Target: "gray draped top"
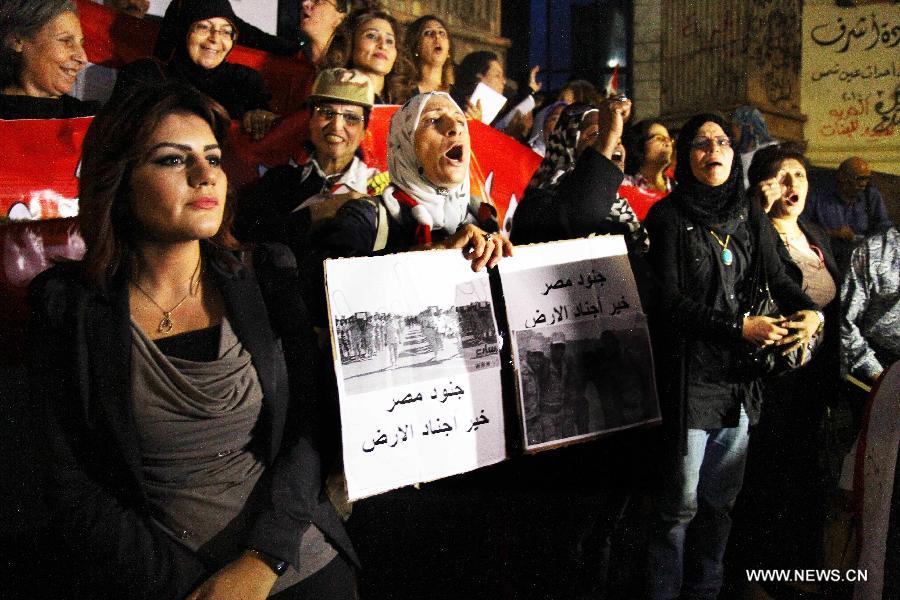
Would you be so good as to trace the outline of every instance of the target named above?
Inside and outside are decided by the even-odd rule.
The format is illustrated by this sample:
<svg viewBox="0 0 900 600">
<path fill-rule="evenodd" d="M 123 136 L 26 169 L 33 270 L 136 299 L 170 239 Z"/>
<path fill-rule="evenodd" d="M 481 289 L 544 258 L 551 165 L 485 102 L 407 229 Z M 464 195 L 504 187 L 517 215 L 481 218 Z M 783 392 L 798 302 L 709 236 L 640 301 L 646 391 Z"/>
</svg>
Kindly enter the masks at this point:
<svg viewBox="0 0 900 600">
<path fill-rule="evenodd" d="M 132 320 L 132 366 L 133 408 L 142 457 L 143 488 L 150 503 L 152 517 L 160 527 L 212 565 L 222 565 L 238 557 L 246 548 L 244 541 L 268 491 L 264 460 L 252 452 L 253 431 L 262 409 L 263 393 L 250 355 L 242 346 L 226 318 L 222 321 L 218 358 L 207 363 L 166 356 Z M 299 554 L 291 562 L 291 568 L 277 581 L 273 594 L 315 573 L 337 555 L 317 527 L 310 525 L 302 534 Z"/>
</svg>

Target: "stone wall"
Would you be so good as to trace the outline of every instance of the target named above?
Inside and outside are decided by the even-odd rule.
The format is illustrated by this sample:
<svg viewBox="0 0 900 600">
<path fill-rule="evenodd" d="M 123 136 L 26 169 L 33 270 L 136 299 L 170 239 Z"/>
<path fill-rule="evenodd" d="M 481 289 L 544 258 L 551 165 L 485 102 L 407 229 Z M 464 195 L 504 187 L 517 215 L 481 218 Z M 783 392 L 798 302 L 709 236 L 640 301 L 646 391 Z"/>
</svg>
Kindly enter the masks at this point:
<svg viewBox="0 0 900 600">
<path fill-rule="evenodd" d="M 761 109 L 766 117 L 773 135 L 783 139 L 801 140 L 803 117 L 799 111 L 799 79 L 801 56 L 801 0 L 635 0 L 633 62 L 636 105 L 641 116 L 661 115 L 664 121 L 676 126 L 693 113 L 708 110 L 728 111 L 742 104 L 751 104 Z"/>
<path fill-rule="evenodd" d="M 435 14 L 445 21 L 456 44 L 454 52 L 457 61 L 473 50 L 489 49 L 505 57 L 505 51 L 509 46 L 509 41 L 501 36 L 501 9 L 499 0 L 383 0 L 382 4 L 402 23 L 408 23 L 423 15 Z M 527 8 L 527 2 L 523 1 L 523 8 Z"/>
<path fill-rule="evenodd" d="M 633 88 L 635 119 L 651 118 L 661 114 L 661 46 L 662 34 L 661 30 L 662 8 L 660 0 L 634 0 L 633 47 L 632 64 Z"/>
</svg>

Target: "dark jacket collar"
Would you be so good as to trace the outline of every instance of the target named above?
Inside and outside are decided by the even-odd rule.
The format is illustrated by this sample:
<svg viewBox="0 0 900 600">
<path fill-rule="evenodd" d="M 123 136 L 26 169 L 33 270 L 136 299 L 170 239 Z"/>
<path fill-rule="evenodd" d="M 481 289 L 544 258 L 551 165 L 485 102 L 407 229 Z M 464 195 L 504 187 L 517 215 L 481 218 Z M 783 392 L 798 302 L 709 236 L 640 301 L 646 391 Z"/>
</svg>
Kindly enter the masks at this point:
<svg viewBox="0 0 900 600">
<path fill-rule="evenodd" d="M 826 232 L 817 225 L 800 219 L 798 223 L 801 230 L 807 237 L 809 242 L 818 247 L 822 252 L 826 268 L 839 287 L 842 280 L 830 245 L 830 240 Z"/>
<path fill-rule="evenodd" d="M 131 383 L 131 325 L 127 277 L 116 277 L 105 292 L 98 291 L 84 298 L 83 313 L 83 332 L 87 347 L 89 380 L 96 389 L 82 391 L 97 402 L 88 402 L 87 411 L 96 410 L 109 424 L 125 461 L 137 479 L 141 480 L 140 445 L 133 418 Z M 277 342 L 270 326 L 265 303 L 251 267 L 233 254 L 205 244 L 203 250 L 209 269 L 223 297 L 228 318 L 236 335 L 251 356 L 264 394 L 261 426 L 265 427 L 267 460 L 271 463 L 278 452 L 288 401 L 288 386 L 279 375 L 278 361 L 282 360 L 277 348 Z"/>
</svg>

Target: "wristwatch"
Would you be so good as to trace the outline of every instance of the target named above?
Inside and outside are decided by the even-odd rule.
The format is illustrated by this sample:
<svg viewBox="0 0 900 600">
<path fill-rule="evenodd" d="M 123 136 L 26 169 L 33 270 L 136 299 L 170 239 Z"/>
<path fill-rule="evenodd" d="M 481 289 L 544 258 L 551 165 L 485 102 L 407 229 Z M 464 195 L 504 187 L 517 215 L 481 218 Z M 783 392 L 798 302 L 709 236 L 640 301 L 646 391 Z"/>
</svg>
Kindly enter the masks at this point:
<svg viewBox="0 0 900 600">
<path fill-rule="evenodd" d="M 289 563 L 260 551 L 253 548 L 248 548 L 247 553 L 252 555 L 263 562 L 278 576 L 280 576 L 284 574 L 288 567 Z"/>
</svg>

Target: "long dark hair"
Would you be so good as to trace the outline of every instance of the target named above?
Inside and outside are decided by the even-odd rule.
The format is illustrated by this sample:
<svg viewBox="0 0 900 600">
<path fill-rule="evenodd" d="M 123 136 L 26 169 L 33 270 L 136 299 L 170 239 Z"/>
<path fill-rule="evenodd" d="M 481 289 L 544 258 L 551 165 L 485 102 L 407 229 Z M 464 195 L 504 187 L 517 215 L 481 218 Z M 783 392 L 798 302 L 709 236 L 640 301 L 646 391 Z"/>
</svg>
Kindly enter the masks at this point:
<svg viewBox="0 0 900 600">
<path fill-rule="evenodd" d="M 417 19 L 408 25 L 406 35 L 406 47 L 408 53 L 412 58 L 416 71 L 416 83 L 422 79 L 422 62 L 418 55 L 422 36 L 429 21 L 437 21 L 448 33 L 448 57 L 442 68 L 440 91 L 447 91 L 454 82 L 455 76 L 454 43 L 450 37 L 449 30 L 443 20 L 433 15 L 426 15 Z"/>
<path fill-rule="evenodd" d="M 452 96 L 461 107 L 466 107 L 469 99 L 475 88 L 489 69 L 492 61 L 500 62 L 498 55 L 490 51 L 482 50 L 471 53 L 464 57 L 456 69 L 456 80 L 453 87 Z"/>
<path fill-rule="evenodd" d="M 636 175 L 643 164 L 646 157 L 646 143 L 650 138 L 649 131 L 652 126 L 660 122 L 652 119 L 647 119 L 638 122 L 626 129 L 621 140 L 626 151 L 626 156 L 624 172 L 629 175 Z"/>
<path fill-rule="evenodd" d="M 61 14 L 68 12 L 78 14 L 74 0 L 3 0 L 0 4 L 0 88 L 18 83 L 22 66 L 22 55 L 13 49 L 13 38 L 18 37 L 31 40 L 49 22 Z"/>
<path fill-rule="evenodd" d="M 397 54 L 393 67 L 385 77 L 381 96 L 384 102 L 402 104 L 412 95 L 412 90 L 415 84 L 413 74 L 415 70 L 407 51 L 402 28 L 394 17 L 380 10 L 371 10 L 351 14 L 338 29 L 334 36 L 324 63 L 325 68 L 355 68 L 353 62 L 353 52 L 357 32 L 372 20 L 379 19 L 387 21 L 394 32 Z"/>
<path fill-rule="evenodd" d="M 152 86 L 138 86 L 116 103 L 108 103 L 94 119 L 84 139 L 79 182 L 79 225 L 86 245 L 85 266 L 88 279 L 100 288 L 105 287 L 129 261 L 133 251 L 135 222 L 132 214 L 130 181 L 133 170 L 146 151 L 152 134 L 166 116 L 173 114 L 187 114 L 199 116 L 208 124 L 220 145 L 225 145 L 231 120 L 226 110 L 218 103 L 186 84 L 175 82 Z M 237 244 L 230 231 L 233 220 L 233 202 L 230 196 L 226 202 L 224 218 L 219 230 L 209 241 L 226 248 L 236 248 Z"/>
</svg>

